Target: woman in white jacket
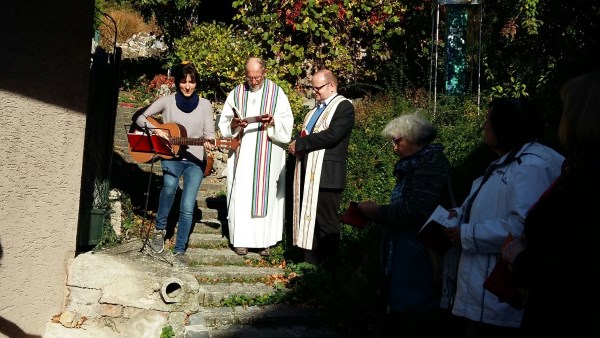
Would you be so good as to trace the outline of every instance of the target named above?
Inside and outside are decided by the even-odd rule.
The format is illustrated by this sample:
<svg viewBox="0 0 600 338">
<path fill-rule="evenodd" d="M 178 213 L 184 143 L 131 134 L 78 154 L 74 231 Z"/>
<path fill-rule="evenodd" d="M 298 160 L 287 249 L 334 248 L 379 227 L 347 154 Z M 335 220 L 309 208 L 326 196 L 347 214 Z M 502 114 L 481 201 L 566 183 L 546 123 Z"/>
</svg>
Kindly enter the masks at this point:
<svg viewBox="0 0 600 338">
<path fill-rule="evenodd" d="M 455 245 L 463 247 L 458 267 L 456 293 L 452 310 L 453 315 L 467 318 L 467 338 L 482 337 L 488 338 L 499 337 L 517 337 L 523 311 L 516 309 L 484 289 L 483 283 L 494 267 L 504 242 L 509 233 L 515 236 L 521 236 L 526 213 L 541 194 L 559 174 L 564 158 L 554 150 L 535 141 L 538 129 L 534 112 L 521 100 L 504 98 L 495 100 L 490 103 L 484 127 L 484 141 L 499 156 L 487 169 L 485 175 L 474 181 L 469 195 L 461 207 L 456 209 L 456 216 L 460 218 L 459 226 L 447 229 L 447 233 Z"/>
</svg>

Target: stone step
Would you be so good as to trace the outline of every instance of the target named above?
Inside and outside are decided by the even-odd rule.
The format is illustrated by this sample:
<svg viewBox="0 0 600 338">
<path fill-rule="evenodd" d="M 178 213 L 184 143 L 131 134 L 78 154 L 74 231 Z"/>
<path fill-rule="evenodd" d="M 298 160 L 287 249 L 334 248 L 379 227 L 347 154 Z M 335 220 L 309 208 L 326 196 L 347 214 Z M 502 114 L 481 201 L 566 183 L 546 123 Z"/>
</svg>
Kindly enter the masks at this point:
<svg viewBox="0 0 600 338">
<path fill-rule="evenodd" d="M 238 283 L 235 282 L 231 283 L 199 284 L 199 306 L 218 306 L 222 300 L 226 299 L 232 296 L 239 296 L 254 297 L 272 294 L 277 291 L 274 286 L 259 282 L 247 283 Z"/>
<path fill-rule="evenodd" d="M 207 328 L 209 332 L 226 331 L 229 329 L 235 329 L 237 325 L 241 325 L 268 328 L 266 327 L 297 326 L 295 325 L 321 327 L 325 324 L 325 319 L 321 314 L 318 309 L 307 307 L 300 307 L 282 304 L 260 306 L 253 306 L 245 307 L 241 306 L 229 307 L 201 307 L 199 312 L 190 316 L 189 320 L 191 324 L 202 325 Z"/>
<path fill-rule="evenodd" d="M 228 265 L 237 265 L 241 266 L 245 265 L 246 259 L 260 259 L 261 256 L 257 253 L 253 252 L 249 252 L 247 256 L 240 256 L 236 254 L 230 249 L 210 249 L 188 248 L 186 252 L 187 259 L 190 265 L 215 265 L 219 266 Z"/>
<path fill-rule="evenodd" d="M 218 281 L 223 280 L 232 282 L 233 281 L 244 282 L 265 281 L 266 277 L 275 275 L 279 276 L 284 274 L 284 270 L 276 267 L 261 267 L 239 266 L 208 266 L 198 265 L 189 267 L 188 270 L 200 283 L 204 283 L 208 281 Z"/>
<path fill-rule="evenodd" d="M 200 233 L 194 232 L 190 234 L 188 245 L 189 248 L 200 248 L 209 249 L 224 248 L 228 248 L 229 243 L 227 238 L 221 235 L 220 231 L 219 229 L 219 233 Z"/>
<path fill-rule="evenodd" d="M 226 219 L 226 210 L 225 208 L 221 209 L 214 209 L 210 208 L 200 207 L 200 213 L 202 217 L 202 219 Z"/>
<path fill-rule="evenodd" d="M 302 337 L 321 338 L 328 338 L 343 337 L 343 335 L 325 327 L 317 327 L 305 325 L 293 325 L 261 326 L 257 327 L 248 325 L 239 325 L 230 325 L 224 328 L 211 330 L 203 326 L 199 326 L 195 327 L 191 326 L 186 327 L 185 338 L 246 338 L 250 337 L 273 338 L 298 338 Z"/>
<path fill-rule="evenodd" d="M 208 234 L 214 234 L 221 235 L 223 232 L 223 227 L 227 227 L 227 220 L 222 221 L 218 219 L 200 219 L 195 225 L 193 229 L 193 233 Z"/>
<path fill-rule="evenodd" d="M 226 197 L 218 195 L 214 196 L 202 194 L 198 194 L 197 199 L 198 207 L 203 208 L 213 209 L 220 210 L 227 210 L 226 201 Z"/>
<path fill-rule="evenodd" d="M 205 177 L 202 180 L 202 184 L 209 184 L 220 185 L 224 187 L 227 186 L 227 179 L 226 177 L 222 177 L 220 178 L 214 175 L 209 175 L 211 176 Z"/>
<path fill-rule="evenodd" d="M 227 188 L 227 185 L 223 183 L 216 183 L 206 182 L 202 181 L 200 188 L 200 191 L 206 192 L 210 192 L 215 193 L 211 196 L 216 196 L 225 192 Z"/>
</svg>

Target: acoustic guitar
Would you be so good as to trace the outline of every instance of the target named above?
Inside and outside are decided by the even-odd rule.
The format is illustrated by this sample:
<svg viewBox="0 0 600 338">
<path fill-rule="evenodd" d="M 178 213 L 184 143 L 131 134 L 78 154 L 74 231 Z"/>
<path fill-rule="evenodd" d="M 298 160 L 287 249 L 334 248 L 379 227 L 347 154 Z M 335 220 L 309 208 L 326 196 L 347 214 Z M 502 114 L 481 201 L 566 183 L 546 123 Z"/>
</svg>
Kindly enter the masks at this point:
<svg viewBox="0 0 600 338">
<path fill-rule="evenodd" d="M 147 117 L 148 121 L 157 128 L 165 130 L 170 136 L 169 141 L 157 136 L 151 136 L 161 140 L 163 146 L 169 149 L 169 151 L 154 152 L 150 149 L 143 147 L 132 147 L 132 143 L 129 141 L 129 153 L 132 159 L 138 163 L 147 163 L 153 160 L 157 156 L 161 158 L 168 159 L 175 157 L 182 150 L 186 148 L 181 146 L 196 145 L 202 145 L 207 141 L 219 148 L 230 149 L 236 149 L 239 145 L 240 141 L 236 138 L 226 138 L 210 140 L 202 138 L 195 138 L 187 137 L 187 133 L 185 127 L 176 123 L 162 123 L 151 117 Z M 148 135 L 144 134 L 144 138 L 148 139 Z"/>
</svg>

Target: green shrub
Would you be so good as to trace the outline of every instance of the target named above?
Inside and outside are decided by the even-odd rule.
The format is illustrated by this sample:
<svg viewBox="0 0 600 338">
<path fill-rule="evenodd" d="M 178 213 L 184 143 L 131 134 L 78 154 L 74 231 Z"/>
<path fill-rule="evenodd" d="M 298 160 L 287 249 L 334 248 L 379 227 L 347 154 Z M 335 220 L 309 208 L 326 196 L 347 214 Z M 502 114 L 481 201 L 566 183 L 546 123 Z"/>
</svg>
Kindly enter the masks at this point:
<svg viewBox="0 0 600 338">
<path fill-rule="evenodd" d="M 180 60 L 189 60 L 195 65 L 199 73 L 201 81 L 198 85 L 198 89 L 205 95 L 222 99 L 239 83 L 245 80 L 244 64 L 247 58 L 253 56 L 260 56 L 263 52 L 252 41 L 241 36 L 230 26 L 214 23 L 202 23 L 194 28 L 189 35 L 175 41 L 176 55 Z"/>
<path fill-rule="evenodd" d="M 265 53 L 254 41 L 230 26 L 215 22 L 200 24 L 191 31 L 190 35 L 176 41 L 176 55 L 179 60 L 189 60 L 197 67 L 201 80 L 198 84 L 198 90 L 206 97 L 215 101 L 223 101 L 231 90 L 237 85 L 245 81 L 245 62 L 250 57 L 261 57 Z M 277 83 L 286 93 L 295 116 L 303 116 L 305 112 L 302 97 L 290 83 L 284 80 L 286 69 L 278 64 L 273 60 L 264 60 L 267 64 L 267 77 Z"/>
</svg>

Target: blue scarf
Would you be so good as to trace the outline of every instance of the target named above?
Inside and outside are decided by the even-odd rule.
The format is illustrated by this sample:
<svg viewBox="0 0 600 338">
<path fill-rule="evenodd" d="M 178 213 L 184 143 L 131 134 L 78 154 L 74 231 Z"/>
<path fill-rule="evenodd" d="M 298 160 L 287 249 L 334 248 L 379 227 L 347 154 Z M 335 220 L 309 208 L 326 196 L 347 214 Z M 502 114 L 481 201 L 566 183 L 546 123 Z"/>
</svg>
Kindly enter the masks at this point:
<svg viewBox="0 0 600 338">
<path fill-rule="evenodd" d="M 199 102 L 199 97 L 197 93 L 198 92 L 193 92 L 193 94 L 188 98 L 184 96 L 181 92 L 177 91 L 175 95 L 176 104 L 177 108 L 186 113 L 189 113 L 193 111 L 198 106 Z"/>
<path fill-rule="evenodd" d="M 396 179 L 396 185 L 392 192 L 390 204 L 395 204 L 400 202 L 401 198 L 401 194 L 403 189 L 404 183 L 404 179 L 407 174 L 413 171 L 420 165 L 422 158 L 432 152 L 439 152 L 443 151 L 443 146 L 440 144 L 427 144 L 420 150 L 415 154 L 401 159 L 396 163 L 393 174 Z"/>
</svg>

